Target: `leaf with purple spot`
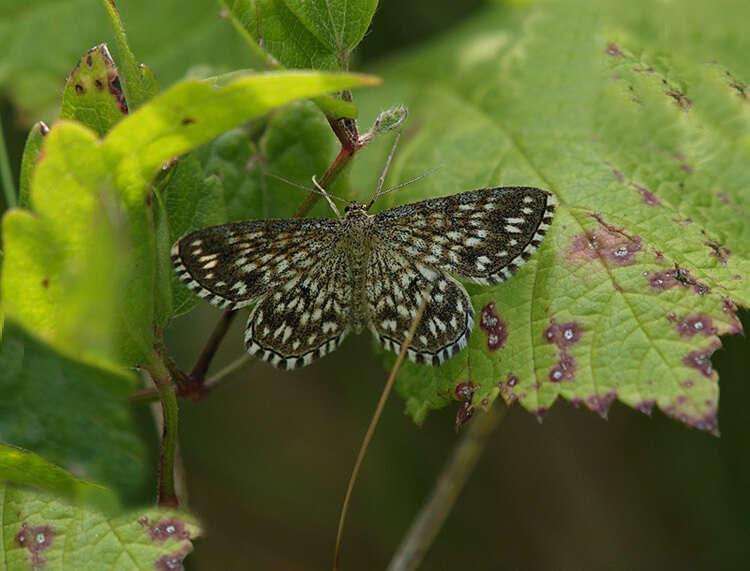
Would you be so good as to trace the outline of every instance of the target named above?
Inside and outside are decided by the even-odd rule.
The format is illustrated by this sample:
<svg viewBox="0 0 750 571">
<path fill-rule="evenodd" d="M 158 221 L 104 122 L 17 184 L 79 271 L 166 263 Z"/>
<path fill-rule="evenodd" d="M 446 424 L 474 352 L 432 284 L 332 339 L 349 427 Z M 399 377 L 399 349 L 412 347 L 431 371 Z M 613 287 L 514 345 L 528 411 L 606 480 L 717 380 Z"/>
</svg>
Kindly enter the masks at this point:
<svg viewBox="0 0 750 571">
<path fill-rule="evenodd" d="M 20 570 L 45 568 L 56 569 L 146 569 L 181 570 L 184 557 L 193 550 L 192 541 L 202 533 L 194 517 L 174 510 L 151 508 L 113 517 L 91 508 L 70 504 L 41 491 L 5 483 L 0 485 L 0 492 L 3 496 L 5 508 L 0 516 L 5 540 L 4 561 L 8 569 Z"/>
<path fill-rule="evenodd" d="M 683 61 L 679 45 L 670 46 L 674 60 L 649 56 L 664 48 L 636 22 L 653 20 L 652 7 L 632 7 L 641 16 L 625 23 L 603 10 L 579 3 L 574 11 L 559 5 L 535 5 L 511 25 L 500 11 L 489 10 L 457 31 L 451 38 L 379 69 L 389 87 L 410 105 L 410 135 L 395 158 L 389 184 L 404 181 L 439 163 L 444 168 L 426 184 L 416 184 L 381 198 L 381 208 L 484 186 L 530 185 L 552 191 L 560 201 L 554 221 L 538 252 L 510 279 L 493 287 L 467 285 L 478 318 L 467 349 L 434 371 L 406 364 L 398 375 L 397 390 L 405 397 L 407 412 L 420 423 L 429 410 L 452 404 L 462 408 L 461 419 L 501 397 L 541 417 L 560 396 L 605 417 L 615 400 L 645 413 L 657 409 L 690 426 L 715 433 L 720 387 L 710 359 L 724 335 L 742 332 L 735 307 L 750 305 L 750 201 L 746 143 L 750 136 L 746 102 L 728 80 L 732 56 L 707 38 L 689 49 L 715 54 L 713 63 Z M 354 186 L 366 189 L 388 149 L 383 146 L 353 168 Z M 381 102 L 366 92 L 359 100 L 363 116 L 375 114 Z M 570 38 L 570 26 L 612 31 Z M 454 390 L 467 382 L 474 387 L 469 405 Z M 549 37 L 573 42 L 564 50 L 549 50 Z"/>
</svg>

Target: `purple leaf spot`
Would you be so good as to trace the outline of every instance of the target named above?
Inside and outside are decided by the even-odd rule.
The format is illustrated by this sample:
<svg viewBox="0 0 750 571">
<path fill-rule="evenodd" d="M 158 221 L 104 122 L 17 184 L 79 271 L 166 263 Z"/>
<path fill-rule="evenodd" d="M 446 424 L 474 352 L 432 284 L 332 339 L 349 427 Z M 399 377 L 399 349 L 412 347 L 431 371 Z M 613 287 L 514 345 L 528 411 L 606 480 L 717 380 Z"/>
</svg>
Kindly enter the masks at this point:
<svg viewBox="0 0 750 571">
<path fill-rule="evenodd" d="M 640 236 L 629 237 L 619 230 L 606 227 L 606 231 L 595 233 L 589 236 L 585 234 L 579 234 L 573 237 L 571 244 L 567 249 L 566 258 L 577 265 L 594 259 L 601 258 L 618 266 L 628 266 L 635 263 L 634 255 L 642 249 L 642 240 Z"/>
<path fill-rule="evenodd" d="M 598 255 L 595 243 L 585 234 L 577 234 L 572 239 L 571 244 L 567 250 L 567 258 L 573 263 L 578 264 L 598 258 Z"/>
<path fill-rule="evenodd" d="M 722 312 L 730 314 L 735 325 L 727 332 L 734 334 L 743 334 L 743 329 L 742 324 L 736 314 L 737 314 L 738 309 L 735 303 L 730 299 L 726 297 L 722 298 L 723 303 L 722 308 Z"/>
<path fill-rule="evenodd" d="M 593 395 L 587 398 L 585 402 L 589 409 L 598 414 L 603 418 L 607 417 L 608 410 L 611 404 L 616 397 L 615 391 L 611 391 L 606 394 L 601 396 L 599 395 Z"/>
<path fill-rule="evenodd" d="M 677 420 L 691 427 L 708 432 L 715 436 L 719 436 L 717 410 L 712 401 L 708 400 L 705 405 L 710 408 L 705 414 L 699 415 L 688 414 L 683 411 L 679 410 L 676 406 L 672 405 L 663 408 L 664 413 L 668 416 Z"/>
<path fill-rule="evenodd" d="M 632 186 L 637 189 L 642 199 L 643 204 L 650 206 L 656 206 L 661 205 L 661 203 L 654 193 L 644 187 L 639 185 L 635 183 L 631 183 Z"/>
<path fill-rule="evenodd" d="M 675 268 L 661 272 L 655 272 L 649 282 L 650 287 L 660 290 L 666 290 L 676 286 L 684 287 L 693 289 L 698 295 L 702 296 L 712 291 L 708 286 L 694 278 L 688 270 L 676 266 Z"/>
<path fill-rule="evenodd" d="M 687 366 L 694 368 L 700 371 L 702 375 L 710 379 L 714 374 L 710 357 L 715 350 L 719 348 L 720 344 L 719 343 L 715 343 L 705 351 L 690 351 L 684 358 L 682 362 Z M 686 388 L 692 387 L 693 383 L 692 381 L 685 381 L 682 385 Z"/>
<path fill-rule="evenodd" d="M 154 565 L 155 568 L 161 571 L 181 571 L 184 569 L 182 562 L 186 555 L 192 550 L 192 546 L 186 546 L 174 553 L 164 555 L 157 560 Z"/>
<path fill-rule="evenodd" d="M 701 334 L 707 337 L 717 334 L 717 329 L 713 326 L 712 318 L 704 315 L 695 314 L 687 317 L 675 325 L 675 329 L 681 336 L 691 338 L 697 334 Z"/>
<path fill-rule="evenodd" d="M 704 244 L 709 247 L 713 251 L 708 255 L 716 257 L 723 266 L 726 268 L 727 260 L 732 254 L 731 250 L 722 245 L 715 241 L 705 241 Z"/>
<path fill-rule="evenodd" d="M 622 240 L 616 237 L 609 244 L 604 250 L 605 256 L 614 263 L 619 266 L 627 266 L 635 263 L 634 256 L 637 252 L 641 250 L 641 239 L 638 235 L 631 240 Z"/>
<path fill-rule="evenodd" d="M 531 412 L 537 419 L 541 425 L 543 418 L 543 417 L 546 413 L 548 409 L 545 407 L 541 407 Z"/>
<path fill-rule="evenodd" d="M 639 411 L 645 414 L 650 416 L 652 410 L 655 405 L 655 400 L 644 400 L 636 403 L 635 408 Z"/>
<path fill-rule="evenodd" d="M 549 343 L 555 343 L 560 349 L 564 349 L 578 342 L 581 337 L 581 325 L 577 322 L 568 322 L 558 325 L 553 318 L 550 321 L 550 326 L 544 331 L 544 339 Z"/>
<path fill-rule="evenodd" d="M 146 530 L 151 539 L 158 543 L 162 543 L 173 536 L 179 540 L 190 538 L 190 534 L 183 521 L 170 518 L 163 518 L 152 524 Z"/>
<path fill-rule="evenodd" d="M 607 55 L 615 57 L 624 55 L 623 54 L 623 53 L 618 46 L 614 43 L 609 43 L 605 51 Z"/>
<path fill-rule="evenodd" d="M 562 351 L 559 357 L 559 359 L 555 367 L 549 372 L 549 381 L 555 383 L 566 381 L 572 381 L 575 377 L 575 360 L 571 355 L 564 351 Z"/>
<path fill-rule="evenodd" d="M 479 322 L 480 328 L 487 334 L 487 346 L 490 351 L 496 351 L 502 347 L 508 336 L 506 324 L 501 319 L 494 311 L 495 306 L 495 302 L 490 302 L 481 309 Z"/>
<path fill-rule="evenodd" d="M 456 431 L 458 431 L 462 425 L 470 419 L 474 412 L 474 408 L 469 401 L 465 401 L 460 407 L 457 413 L 455 424 Z"/>
<path fill-rule="evenodd" d="M 45 560 L 41 557 L 41 553 L 46 549 L 51 546 L 54 540 L 54 530 L 49 526 L 37 526 L 31 529 L 28 528 L 26 523 L 24 523 L 21 530 L 15 535 L 15 542 L 19 547 L 28 549 L 31 554 L 31 561 L 33 566 L 40 567 L 45 565 Z"/>
<path fill-rule="evenodd" d="M 655 272 L 650 281 L 649 284 L 653 289 L 666 290 L 681 284 L 674 276 L 673 271 L 667 271 L 665 272 Z"/>
<path fill-rule="evenodd" d="M 473 384 L 471 381 L 467 381 L 458 384 L 454 390 L 454 393 L 457 400 L 466 400 L 471 398 L 475 391 L 481 387 Z"/>
</svg>

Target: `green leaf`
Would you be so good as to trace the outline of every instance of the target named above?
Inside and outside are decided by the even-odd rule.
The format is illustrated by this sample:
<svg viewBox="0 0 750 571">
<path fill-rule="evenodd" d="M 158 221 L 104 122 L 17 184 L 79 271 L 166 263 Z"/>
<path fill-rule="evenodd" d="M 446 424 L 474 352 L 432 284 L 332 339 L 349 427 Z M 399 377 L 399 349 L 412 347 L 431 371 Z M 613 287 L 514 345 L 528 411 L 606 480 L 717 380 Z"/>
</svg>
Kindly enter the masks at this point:
<svg viewBox="0 0 750 571">
<path fill-rule="evenodd" d="M 352 74 L 331 74 L 300 71 L 252 74 L 234 79 L 231 83 L 217 87 L 198 81 L 184 81 L 159 95 L 120 123 L 111 131 L 104 143 L 105 150 L 112 158 L 116 185 L 125 191 L 126 200 L 134 203 L 141 200 L 147 183 L 164 163 L 173 157 L 188 151 L 239 124 L 261 115 L 276 107 L 297 99 L 358 86 L 376 85 L 379 80 L 371 76 Z"/>
<path fill-rule="evenodd" d="M 137 419 L 127 400 L 138 385 L 132 374 L 99 368 L 61 355 L 50 347 L 31 337 L 12 321 L 6 321 L 0 348 L 0 434 L 0 440 L 28 449 L 82 478 L 102 483 L 115 490 L 126 503 L 141 502 L 149 495 L 152 472 L 151 460 L 139 437 L 137 421 L 147 423 L 150 418 L 144 409 Z M 31 454 L 22 457 L 4 452 L 0 457 L 0 479 L 30 483 L 61 495 L 68 488 L 69 497 L 84 498 L 88 492 L 68 476 L 63 477 L 57 467 L 44 467 L 39 458 Z M 28 481 L 12 475 L 9 470 L 19 470 L 21 466 L 28 466 Z M 103 498 L 92 492 L 90 499 Z"/>
<path fill-rule="evenodd" d="M 750 227 L 745 223 L 750 205 L 750 116 L 745 87 L 750 76 L 747 60 L 736 56 L 750 50 L 747 34 L 730 34 L 744 18 L 735 11 L 715 10 L 699 2 L 682 3 L 679 12 L 648 2 L 591 4 L 573 1 L 539 4 L 522 10 L 488 9 L 443 41 L 393 61 L 377 71 L 386 78 L 386 88 L 377 95 L 364 92 L 357 101 L 363 116 L 375 117 L 385 102 L 407 102 L 411 118 L 388 180 L 393 185 L 437 165 L 444 167 L 426 180 L 382 197 L 377 208 L 486 186 L 531 185 L 554 191 L 560 202 L 555 220 L 539 252 L 509 281 L 494 287 L 469 287 L 478 320 L 468 349 L 437 370 L 408 364 L 400 372 L 397 386 L 415 420 L 421 421 L 429 409 L 470 398 L 470 409 L 488 407 L 499 395 L 541 416 L 560 396 L 605 416 L 614 398 L 647 413 L 655 405 L 670 416 L 699 429 L 717 432 L 718 379 L 709 358 L 720 345 L 719 335 L 740 332 L 734 304 L 750 305 Z M 357 186 L 371 187 L 388 151 L 385 140 L 364 154 L 354 173 Z M 725 30 L 720 39 L 704 32 L 708 29 Z M 655 23 L 669 20 L 669 35 Z"/>
<path fill-rule="evenodd" d="M 198 148 L 194 155 L 199 159 L 204 173 L 215 176 L 221 181 L 226 212 L 226 217 L 222 222 L 246 219 L 261 216 L 263 211 L 263 197 L 260 188 L 262 174 L 259 165 L 254 164 L 263 160 L 246 129 L 236 128 L 221 135 L 209 143 Z M 183 223 L 177 228 L 185 228 L 187 233 L 188 225 Z M 182 235 L 179 230 L 174 233 L 176 239 Z M 198 209 L 194 214 L 198 216 L 202 214 Z M 190 214 L 186 209 L 186 216 Z M 201 226 L 196 223 L 196 228 Z"/>
<path fill-rule="evenodd" d="M 44 137 L 49 131 L 49 127 L 40 120 L 31 129 L 27 137 L 23 152 L 19 182 L 19 206 L 27 209 L 30 205 L 31 181 L 32 174 L 42 147 Z"/>
<path fill-rule="evenodd" d="M 114 124 L 127 114 L 128 108 L 120 83 L 119 72 L 105 45 L 99 45 L 89 50 L 80 60 L 69 76 L 63 94 L 60 118 L 79 121 L 96 132 L 100 137 L 105 135 Z"/>
<path fill-rule="evenodd" d="M 117 289 L 123 277 L 113 260 L 122 258 L 118 245 L 121 215 L 114 206 L 112 193 L 98 187 L 106 177 L 106 168 L 95 135 L 76 123 L 58 123 L 44 139 L 43 159 L 38 159 L 32 182 L 31 203 L 35 214 L 22 210 L 11 210 L 4 216 L 2 228 L 5 258 L 2 275 L 2 296 L 6 316 L 26 328 L 63 353 L 89 363 L 111 369 L 119 351 L 113 330 Z"/>
<path fill-rule="evenodd" d="M 192 516 L 172 510 L 148 509 L 112 518 L 92 509 L 69 505 L 47 494 L 6 484 L 0 487 L 0 495 L 4 509 L 0 514 L 3 537 L 2 557 L 9 570 L 44 569 L 179 569 L 184 558 L 192 549 L 192 541 L 202 532 Z"/>
<path fill-rule="evenodd" d="M 104 5 L 115 33 L 120 57 L 120 65 L 123 71 L 123 91 L 130 109 L 135 110 L 158 93 L 158 84 L 154 75 L 147 66 L 139 66 L 136 58 L 130 47 L 124 26 L 114 2 L 110 0 L 103 0 Z"/>
<path fill-rule="evenodd" d="M 222 0 L 220 3 L 249 35 L 259 45 L 287 68 L 296 69 L 308 68 L 312 69 L 333 70 L 338 68 L 335 52 L 322 42 L 310 31 L 305 26 L 285 4 L 282 0 Z"/>
<path fill-rule="evenodd" d="M 36 454 L 5 445 L 0 445 L 0 482 L 28 485 L 33 486 L 77 503 L 91 506 L 108 513 L 117 512 L 118 502 L 117 497 L 107 488 L 81 480 L 59 467 L 45 460 Z"/>
<path fill-rule="evenodd" d="M 88 49 L 105 41 L 111 46 L 120 45 L 101 0 L 61 0 L 54 2 L 30 2 L 26 0 L 3 0 L 0 8 L 0 90 L 30 118 L 29 122 L 40 118 L 50 122 L 56 117 L 60 104 L 59 97 L 72 64 Z M 262 67 L 264 60 L 255 57 L 226 21 L 220 17 L 215 3 L 198 0 L 155 2 L 148 0 L 130 0 L 116 4 L 127 27 L 129 43 L 137 48 L 139 60 L 148 64 L 163 85 L 170 85 L 184 76 L 191 67 L 209 65 L 218 72 L 245 67 Z M 129 82 L 129 66 L 121 48 L 115 59 L 121 67 L 125 82 Z M 146 68 L 142 68 L 143 80 L 153 79 L 153 74 Z M 130 102 L 131 108 L 138 107 L 138 100 Z M 158 33 L 154 32 L 154 23 L 158 23 Z"/>
<path fill-rule="evenodd" d="M 284 0 L 285 5 L 313 35 L 341 60 L 347 57 L 347 53 L 354 49 L 361 40 L 369 27 L 373 15 L 377 6 L 377 0 Z"/>
</svg>

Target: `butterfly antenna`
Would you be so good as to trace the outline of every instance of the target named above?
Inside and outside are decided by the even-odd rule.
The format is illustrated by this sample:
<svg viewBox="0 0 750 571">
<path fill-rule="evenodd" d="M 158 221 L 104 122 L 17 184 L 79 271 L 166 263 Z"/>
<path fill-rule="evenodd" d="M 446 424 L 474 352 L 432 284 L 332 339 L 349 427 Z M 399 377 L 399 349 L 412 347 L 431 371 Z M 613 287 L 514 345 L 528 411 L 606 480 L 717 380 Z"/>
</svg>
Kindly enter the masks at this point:
<svg viewBox="0 0 750 571">
<path fill-rule="evenodd" d="M 348 203 L 349 201 L 338 196 L 322 192 L 321 192 L 315 188 L 310 188 L 287 179 L 278 175 L 268 172 L 263 172 L 268 176 L 289 184 L 291 186 L 313 193 L 321 195 L 328 196 L 339 201 Z"/>
<path fill-rule="evenodd" d="M 391 187 L 382 192 L 381 195 L 399 189 L 412 183 L 418 181 L 439 169 L 443 167 L 437 166 L 414 178 L 408 181 L 399 184 L 393 187 Z"/>
<path fill-rule="evenodd" d="M 400 138 L 400 133 L 398 133 L 395 138 L 394 143 L 389 154 L 387 159 L 383 170 L 378 182 L 376 192 L 364 210 L 368 210 L 374 204 L 377 199 L 381 194 L 382 187 L 394 154 Z"/>
<path fill-rule="evenodd" d="M 314 185 L 326 199 L 333 210 L 339 219 L 343 218 L 341 214 L 335 204 L 331 199 L 331 197 L 322 186 L 320 186 L 314 174 L 312 177 L 312 181 Z"/>
</svg>

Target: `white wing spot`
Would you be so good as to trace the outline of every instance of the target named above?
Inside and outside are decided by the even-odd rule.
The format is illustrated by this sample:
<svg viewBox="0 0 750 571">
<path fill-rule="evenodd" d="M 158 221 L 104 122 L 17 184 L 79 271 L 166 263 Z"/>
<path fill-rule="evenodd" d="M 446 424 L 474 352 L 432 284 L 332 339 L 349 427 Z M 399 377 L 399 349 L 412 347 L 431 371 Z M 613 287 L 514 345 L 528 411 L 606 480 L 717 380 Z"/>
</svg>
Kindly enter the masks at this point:
<svg viewBox="0 0 750 571">
<path fill-rule="evenodd" d="M 286 342 L 289 337 L 290 337 L 292 333 L 292 329 L 290 326 L 286 326 L 283 333 L 282 342 Z"/>
</svg>

